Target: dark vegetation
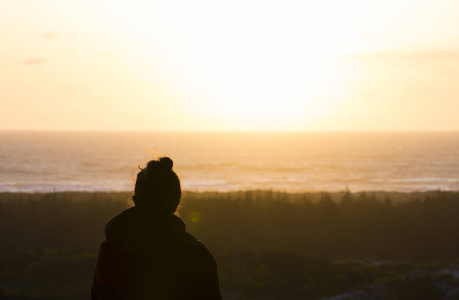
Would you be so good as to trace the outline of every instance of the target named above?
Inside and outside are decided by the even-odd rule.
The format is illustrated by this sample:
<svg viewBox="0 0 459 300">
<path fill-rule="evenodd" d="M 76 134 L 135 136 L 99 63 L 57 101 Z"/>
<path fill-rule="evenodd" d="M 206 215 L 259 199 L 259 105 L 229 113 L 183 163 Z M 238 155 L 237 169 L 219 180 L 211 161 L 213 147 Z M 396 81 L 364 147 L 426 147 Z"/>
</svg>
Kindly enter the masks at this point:
<svg viewBox="0 0 459 300">
<path fill-rule="evenodd" d="M 268 191 L 250 191 L 226 193 L 187 193 L 180 214 L 187 224 L 188 230 L 203 240 L 217 259 L 222 289 L 225 299 L 318 299 L 348 292 L 361 293 L 371 299 L 375 295 L 388 299 L 438 299 L 459 296 L 458 279 L 444 270 L 448 267 L 452 271 L 459 261 L 459 192 L 434 192 L 405 194 L 387 193 L 318 193 L 292 194 Z M 110 218 L 124 210 L 128 206 L 129 193 L 67 193 L 32 194 L 6 193 L 0 195 L 0 299 L 88 299 L 97 250 L 103 238 L 103 227 Z"/>
</svg>

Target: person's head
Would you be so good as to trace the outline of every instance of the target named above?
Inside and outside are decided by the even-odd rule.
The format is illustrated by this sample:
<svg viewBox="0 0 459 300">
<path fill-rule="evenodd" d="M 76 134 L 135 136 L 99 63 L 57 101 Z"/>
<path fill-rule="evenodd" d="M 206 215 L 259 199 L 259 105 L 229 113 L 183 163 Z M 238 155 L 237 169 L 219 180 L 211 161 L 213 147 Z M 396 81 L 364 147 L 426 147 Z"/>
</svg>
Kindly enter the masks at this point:
<svg viewBox="0 0 459 300">
<path fill-rule="evenodd" d="M 181 197 L 181 190 L 180 181 L 177 175 L 173 170 L 173 161 L 168 157 L 162 157 L 157 160 L 152 160 L 148 162 L 145 168 L 140 168 L 140 171 L 137 175 L 135 186 L 134 195 L 132 198 L 137 208 L 148 209 L 157 213 L 174 213 L 179 205 Z"/>
</svg>

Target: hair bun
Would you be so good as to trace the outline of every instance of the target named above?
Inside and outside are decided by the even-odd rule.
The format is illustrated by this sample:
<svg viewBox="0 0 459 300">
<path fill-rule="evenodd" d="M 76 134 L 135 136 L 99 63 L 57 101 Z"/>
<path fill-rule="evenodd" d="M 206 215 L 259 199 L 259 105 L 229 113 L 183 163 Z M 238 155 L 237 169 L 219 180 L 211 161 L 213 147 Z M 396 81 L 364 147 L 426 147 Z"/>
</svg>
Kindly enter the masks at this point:
<svg viewBox="0 0 459 300">
<path fill-rule="evenodd" d="M 159 160 L 163 168 L 168 171 L 172 170 L 173 165 L 173 161 L 168 157 L 161 157 L 160 160 Z"/>
</svg>

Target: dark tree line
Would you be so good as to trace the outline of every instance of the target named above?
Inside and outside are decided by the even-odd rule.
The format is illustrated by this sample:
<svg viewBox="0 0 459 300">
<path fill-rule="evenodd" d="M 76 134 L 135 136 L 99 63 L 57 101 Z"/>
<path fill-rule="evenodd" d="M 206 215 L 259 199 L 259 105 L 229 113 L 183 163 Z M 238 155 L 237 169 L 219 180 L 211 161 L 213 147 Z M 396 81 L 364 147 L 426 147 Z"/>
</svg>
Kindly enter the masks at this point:
<svg viewBox="0 0 459 300">
<path fill-rule="evenodd" d="M 182 217 L 187 221 L 189 230 L 196 233 L 214 249 L 223 251 L 227 249 L 262 249 L 290 251 L 320 257 L 353 257 L 357 258 L 374 257 L 385 259 L 459 259 L 459 192 L 436 192 L 421 194 L 423 198 L 395 203 L 389 197 L 379 198 L 373 193 L 343 193 L 338 196 L 326 193 L 316 194 L 290 194 L 260 191 L 242 193 L 222 194 L 188 194 L 188 201 L 181 211 Z"/>
</svg>

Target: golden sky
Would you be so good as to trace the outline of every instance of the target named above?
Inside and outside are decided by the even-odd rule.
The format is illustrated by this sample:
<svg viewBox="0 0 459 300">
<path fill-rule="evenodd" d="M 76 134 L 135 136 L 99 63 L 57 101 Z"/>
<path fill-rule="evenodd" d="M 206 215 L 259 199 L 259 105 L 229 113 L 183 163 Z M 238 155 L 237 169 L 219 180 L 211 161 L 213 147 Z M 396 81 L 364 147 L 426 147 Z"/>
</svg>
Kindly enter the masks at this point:
<svg viewBox="0 0 459 300">
<path fill-rule="evenodd" d="M 228 1 L 68 0 L 0 0 L 0 130 L 332 130 L 459 130 L 459 0 L 425 0 L 279 1 Z"/>
</svg>

